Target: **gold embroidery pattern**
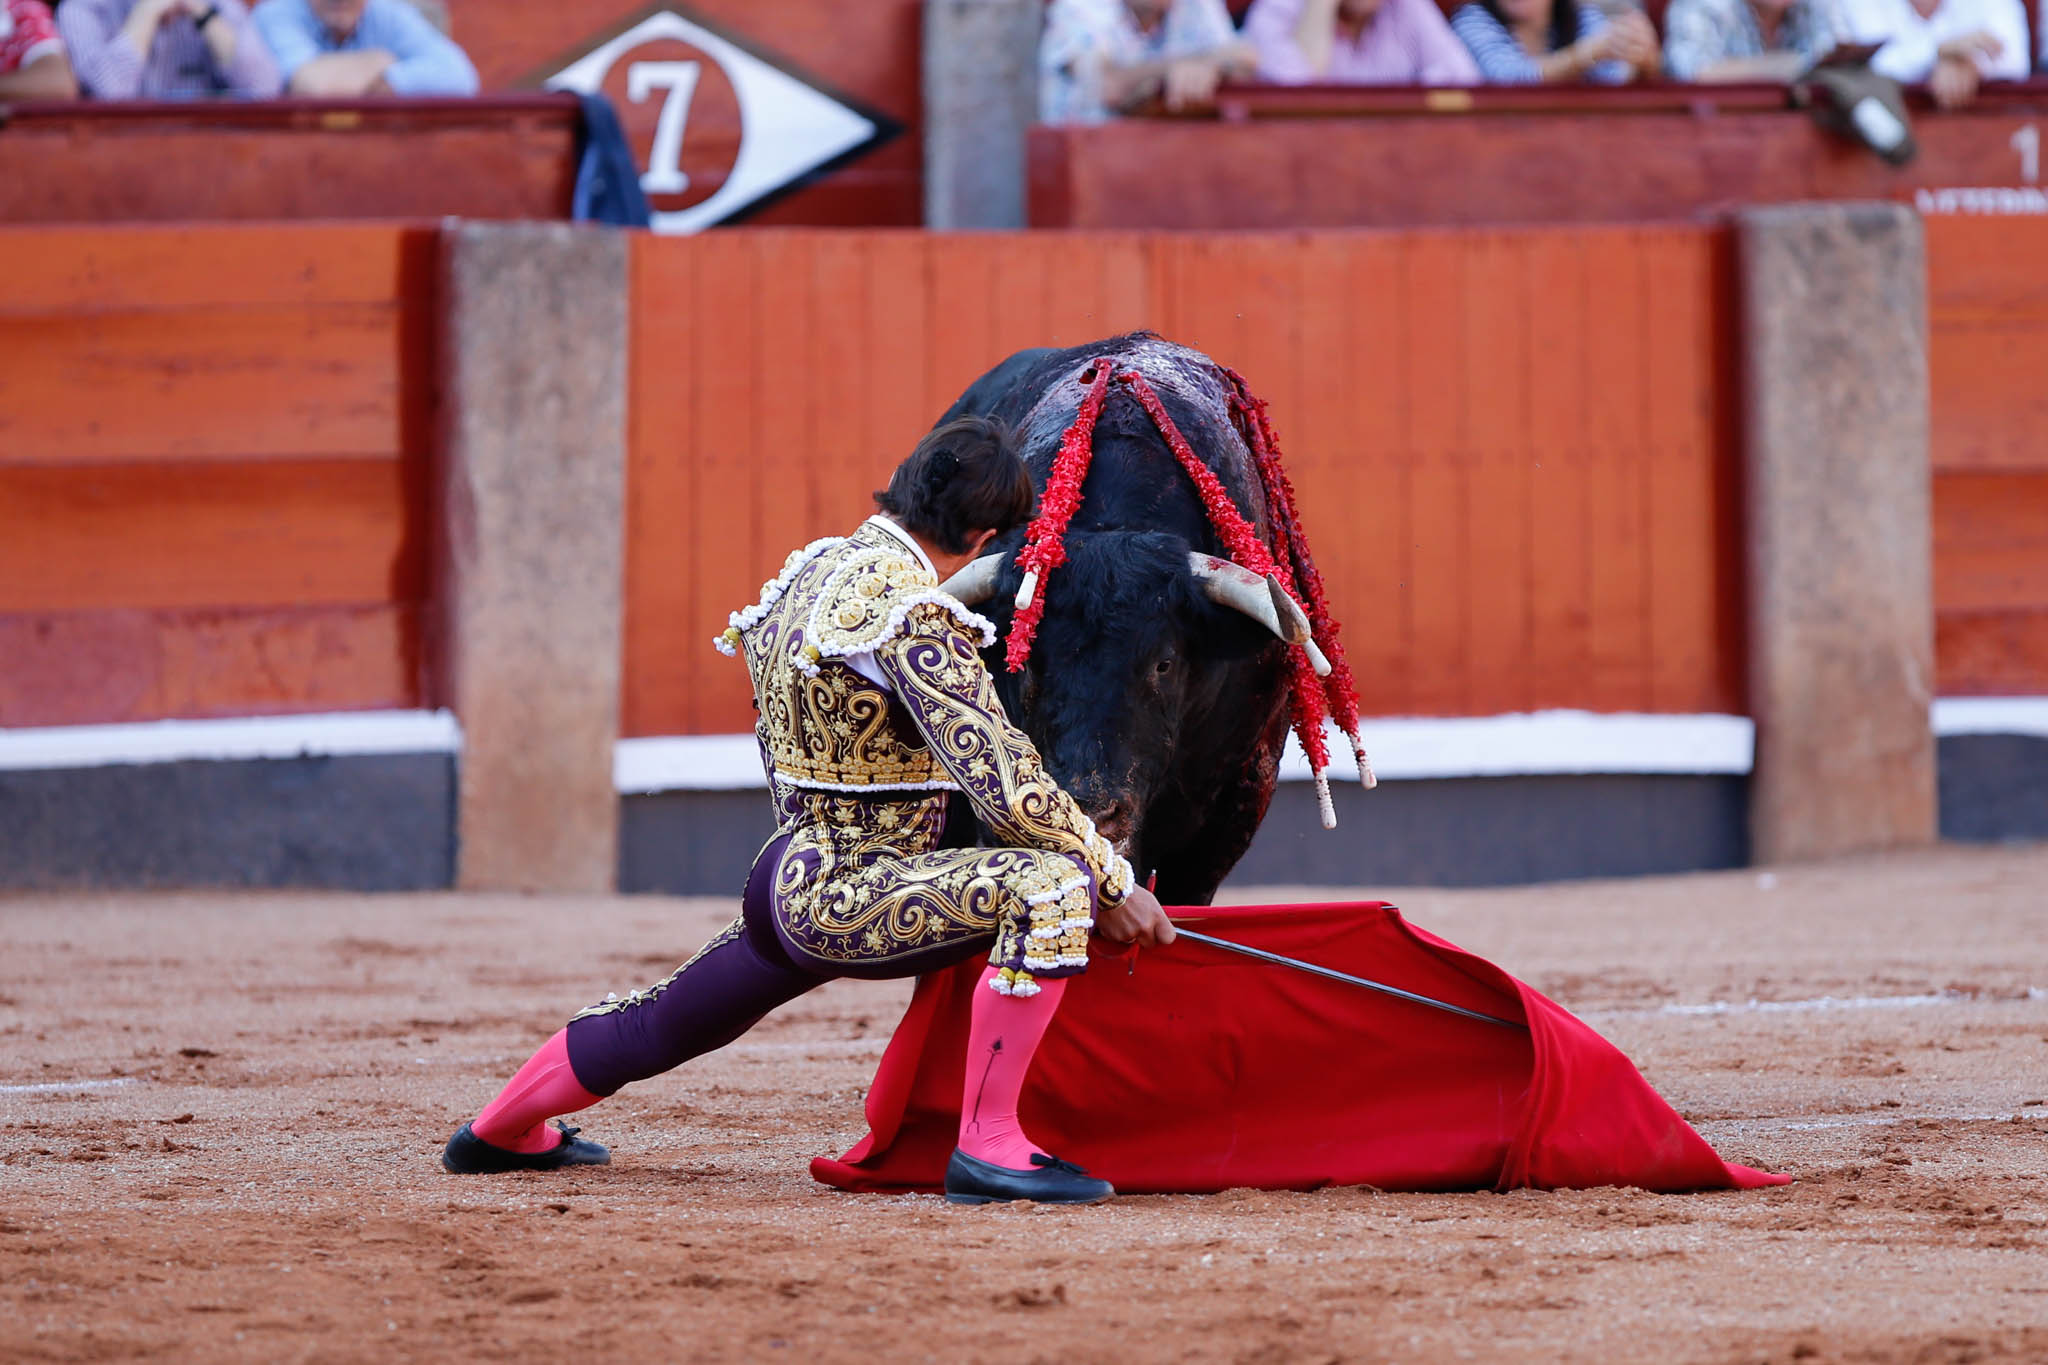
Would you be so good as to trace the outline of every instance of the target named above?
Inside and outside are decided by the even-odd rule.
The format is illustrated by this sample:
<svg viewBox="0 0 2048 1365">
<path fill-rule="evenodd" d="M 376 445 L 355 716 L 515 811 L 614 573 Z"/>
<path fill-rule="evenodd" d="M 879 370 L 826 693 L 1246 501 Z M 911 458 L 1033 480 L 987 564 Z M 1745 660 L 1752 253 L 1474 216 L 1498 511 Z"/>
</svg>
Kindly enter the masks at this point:
<svg viewBox="0 0 2048 1365">
<path fill-rule="evenodd" d="M 756 606 L 735 616 L 731 643 L 743 647 L 761 713 L 758 727 L 789 840 L 774 879 L 773 909 L 793 951 L 829 969 L 914 964 L 918 956 L 992 938 L 997 990 L 1025 996 L 1037 992 L 1036 978 L 1069 975 L 1084 969 L 1098 891 L 1113 905 L 1129 890 L 1131 870 L 1046 772 L 1033 745 L 1006 718 L 977 651 L 994 637 L 989 623 L 938 590 L 934 576 L 889 532 L 869 524 L 843 542 L 818 542 L 790 560 Z M 965 790 L 1004 848 L 939 850 L 949 790 Z M 871 653 L 896 695 L 838 660 Z"/>
<path fill-rule="evenodd" d="M 807 817 L 794 833 L 776 873 L 776 913 L 797 950 L 827 966 L 877 966 L 994 935 L 991 959 L 998 966 L 1045 975 L 1069 974 L 1085 966 L 1092 905 L 1089 877 L 1068 857 L 1019 848 L 934 850 L 944 819 L 944 799 L 880 803 L 806 794 Z"/>
<path fill-rule="evenodd" d="M 995 693 L 993 681 L 971 642 L 947 614 L 918 608 L 909 615 L 904 633 L 877 651 L 877 661 L 898 687 L 898 697 L 945 768 L 962 786 L 982 820 L 1004 844 L 1073 856 L 1090 869 L 1105 905 L 1119 905 L 1134 880 L 1128 862 L 1110 846 L 1076 802 L 1052 780 L 1030 740 L 1008 720 Z"/>
<path fill-rule="evenodd" d="M 795 786 L 826 790 L 952 790 L 955 785 L 912 729 L 893 722 L 887 693 L 850 668 L 811 658 L 810 622 L 824 614 L 852 625 L 833 628 L 831 655 L 863 652 L 865 640 L 896 611 L 889 600 L 901 588 L 934 587 L 931 575 L 896 548 L 877 544 L 885 533 L 866 528 L 800 563 L 770 607 L 748 626 L 743 642 L 761 714 L 760 732 L 777 777 Z"/>
<path fill-rule="evenodd" d="M 613 1012 L 654 1001 L 693 965 L 716 947 L 739 938 L 743 930 L 743 920 L 737 918 L 720 930 L 695 953 L 666 977 L 648 988 L 631 991 L 624 999 L 612 992 L 604 1001 L 581 1010 L 570 1021 Z"/>
</svg>

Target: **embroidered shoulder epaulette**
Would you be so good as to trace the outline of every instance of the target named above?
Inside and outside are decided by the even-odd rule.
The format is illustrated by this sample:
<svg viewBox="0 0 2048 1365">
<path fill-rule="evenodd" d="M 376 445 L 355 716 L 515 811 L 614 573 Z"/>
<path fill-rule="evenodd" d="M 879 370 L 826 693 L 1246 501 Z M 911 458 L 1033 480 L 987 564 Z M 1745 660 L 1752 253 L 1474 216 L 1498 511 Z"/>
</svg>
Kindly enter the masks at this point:
<svg viewBox="0 0 2048 1365">
<path fill-rule="evenodd" d="M 941 590 L 935 575 L 913 556 L 897 548 L 856 544 L 829 572 L 812 605 L 803 631 L 804 641 L 798 667 L 813 675 L 824 660 L 871 652 L 903 631 L 911 611 L 928 604 L 945 612 L 977 636 L 984 649 L 996 638 L 993 624 Z"/>
<path fill-rule="evenodd" d="M 714 647 L 730 658 L 736 655 L 742 634 L 760 621 L 782 597 L 790 583 L 801 570 L 820 555 L 845 542 L 844 537 L 826 537 L 814 541 L 789 555 L 778 575 L 763 585 L 759 599 L 754 605 L 730 615 L 728 628 L 713 640 Z"/>
</svg>

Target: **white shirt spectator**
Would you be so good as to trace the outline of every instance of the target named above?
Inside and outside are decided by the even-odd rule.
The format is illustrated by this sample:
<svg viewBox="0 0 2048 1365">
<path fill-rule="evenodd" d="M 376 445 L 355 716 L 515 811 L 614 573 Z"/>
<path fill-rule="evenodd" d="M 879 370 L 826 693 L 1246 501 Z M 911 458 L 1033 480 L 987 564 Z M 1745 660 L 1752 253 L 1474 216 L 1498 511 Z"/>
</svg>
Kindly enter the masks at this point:
<svg viewBox="0 0 2048 1365">
<path fill-rule="evenodd" d="M 1979 57 L 1976 64 L 1983 79 L 2026 79 L 2032 64 L 2026 17 L 2019 0 L 1944 0 L 1931 16 L 1923 17 L 1908 0 L 1836 0 L 1835 16 L 1838 41 L 1855 44 L 1883 43 L 1871 62 L 1872 70 L 1905 83 L 1923 82 L 1932 74 L 1941 44 L 1981 30 L 1993 34 L 2003 46 L 1997 57 Z"/>
<path fill-rule="evenodd" d="M 1170 0 L 1163 18 L 1149 34 L 1140 28 L 1126 0 L 1052 0 L 1039 50 L 1040 118 L 1048 124 L 1101 123 L 1115 115 L 1103 97 L 1101 79 L 1103 63 L 1125 68 L 1148 62 L 1197 57 L 1216 51 L 1235 41 L 1235 30 L 1223 0 Z"/>
</svg>

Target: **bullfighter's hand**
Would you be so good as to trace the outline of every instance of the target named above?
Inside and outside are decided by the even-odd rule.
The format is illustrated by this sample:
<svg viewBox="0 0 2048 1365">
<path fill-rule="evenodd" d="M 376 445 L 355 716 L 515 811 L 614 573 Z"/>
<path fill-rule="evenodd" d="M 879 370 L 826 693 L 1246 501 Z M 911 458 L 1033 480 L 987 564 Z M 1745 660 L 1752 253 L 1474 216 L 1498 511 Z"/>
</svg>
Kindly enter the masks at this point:
<svg viewBox="0 0 2048 1365">
<path fill-rule="evenodd" d="M 1114 941 L 1124 943 L 1137 942 L 1146 946 L 1166 946 L 1174 941 L 1177 933 L 1154 894 L 1143 887 L 1134 887 L 1118 907 L 1098 913 L 1096 931 Z"/>
</svg>

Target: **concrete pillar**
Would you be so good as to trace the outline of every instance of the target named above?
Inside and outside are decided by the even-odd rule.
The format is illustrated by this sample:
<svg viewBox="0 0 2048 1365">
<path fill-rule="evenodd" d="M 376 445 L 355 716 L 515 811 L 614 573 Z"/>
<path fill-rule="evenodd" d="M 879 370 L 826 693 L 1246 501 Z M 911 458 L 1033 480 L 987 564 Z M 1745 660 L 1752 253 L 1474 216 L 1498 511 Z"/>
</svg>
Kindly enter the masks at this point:
<svg viewBox="0 0 2048 1365">
<path fill-rule="evenodd" d="M 438 689 L 462 723 L 456 884 L 463 888 L 589 892 L 611 890 L 616 876 L 618 809 L 611 764 L 619 723 L 627 342 L 627 238 L 618 231 L 558 224 L 450 222 L 442 236 L 441 458 L 431 505 L 438 528 L 435 643 Z"/>
<path fill-rule="evenodd" d="M 1923 237 L 1918 217 L 1897 205 L 1847 203 L 1759 208 L 1738 215 L 1738 241 L 1746 418 L 1746 515 L 1750 702 L 1758 727 L 1750 819 L 1753 858 L 1765 864 L 1926 843 L 1936 838 L 1935 752 L 1929 711 L 1934 685 L 1927 342 Z"/>
<path fill-rule="evenodd" d="M 1036 118 L 1036 54 L 1045 0 L 926 0 L 923 15 L 922 63 L 926 226 L 937 229 L 1024 227 L 1026 219 L 1025 133 Z"/>
</svg>

